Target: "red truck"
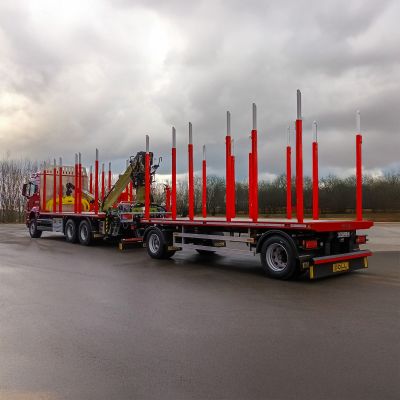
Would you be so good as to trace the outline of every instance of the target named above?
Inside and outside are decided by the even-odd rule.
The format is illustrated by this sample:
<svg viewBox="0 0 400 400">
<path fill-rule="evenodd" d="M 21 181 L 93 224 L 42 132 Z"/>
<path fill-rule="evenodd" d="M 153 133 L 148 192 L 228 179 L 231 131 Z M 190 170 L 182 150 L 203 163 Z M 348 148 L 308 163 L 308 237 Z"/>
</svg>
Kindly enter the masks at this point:
<svg viewBox="0 0 400 400">
<path fill-rule="evenodd" d="M 141 242 L 151 258 L 160 259 L 172 257 L 178 250 L 192 250 L 209 255 L 219 252 L 233 254 L 259 254 L 263 269 L 268 276 L 279 279 L 292 279 L 304 273 L 313 279 L 339 274 L 368 267 L 368 258 L 372 253 L 359 247 L 367 241 L 366 235 L 358 234 L 357 230 L 370 228 L 374 222 L 362 219 L 362 208 L 361 137 L 358 125 L 356 140 L 357 161 L 356 166 L 357 187 L 356 194 L 356 220 L 320 220 L 318 216 L 318 171 L 316 138 L 313 144 L 313 217 L 309 219 L 304 218 L 303 201 L 303 177 L 301 95 L 298 90 L 297 97 L 296 143 L 296 219 L 292 218 L 292 205 L 290 184 L 287 190 L 287 218 L 260 218 L 258 202 L 258 164 L 256 107 L 253 103 L 253 128 L 251 132 L 251 150 L 249 154 L 249 218 L 236 218 L 235 201 L 235 163 L 230 132 L 230 114 L 227 112 L 226 157 L 226 217 L 220 218 L 207 216 L 206 199 L 206 159 L 204 150 L 202 166 L 203 187 L 201 216 L 194 214 L 194 176 L 192 126 L 189 122 L 188 167 L 188 217 L 177 216 L 176 195 L 176 132 L 172 128 L 172 186 L 168 188 L 165 205 L 158 205 L 153 202 L 151 188 L 158 165 L 153 164 L 153 154 L 149 150 L 149 139 L 146 135 L 146 150 L 131 158 L 126 170 L 109 190 L 104 190 L 104 175 L 100 178 L 98 166 L 98 154 L 96 150 L 95 172 L 89 178 L 78 157 L 74 167 L 64 167 L 60 163 L 34 174 L 28 183 L 24 185 L 23 193 L 26 198 L 26 223 L 32 238 L 39 238 L 43 231 L 59 232 L 64 234 L 68 242 L 89 245 L 97 238 L 117 239 L 121 246 L 128 242 Z M 287 148 L 287 183 L 291 183 L 291 148 Z M 127 197 L 121 202 L 121 194 L 127 191 L 128 184 L 133 187 L 137 197 Z M 100 195 L 99 180 L 102 186 Z"/>
</svg>

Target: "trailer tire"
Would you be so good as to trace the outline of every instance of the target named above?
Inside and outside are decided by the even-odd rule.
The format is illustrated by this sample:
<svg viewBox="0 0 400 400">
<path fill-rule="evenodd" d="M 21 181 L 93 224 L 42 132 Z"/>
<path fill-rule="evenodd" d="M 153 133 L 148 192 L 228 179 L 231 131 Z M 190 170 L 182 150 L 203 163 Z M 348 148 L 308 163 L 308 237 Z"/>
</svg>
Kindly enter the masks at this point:
<svg viewBox="0 0 400 400">
<path fill-rule="evenodd" d="M 76 225 L 75 221 L 72 219 L 68 219 L 65 226 L 65 233 L 66 241 L 72 243 L 77 243 L 78 241 L 78 239 Z"/>
<path fill-rule="evenodd" d="M 86 220 L 82 220 L 79 225 L 78 232 L 78 238 L 81 245 L 87 246 L 91 245 L 93 241 L 93 237 L 92 230 L 90 223 Z"/>
<path fill-rule="evenodd" d="M 34 219 L 31 219 L 29 223 L 29 231 L 31 238 L 40 238 L 42 234 L 42 231 L 38 230 L 37 227 L 37 221 L 34 217 Z"/>
<path fill-rule="evenodd" d="M 146 245 L 147 251 L 150 257 L 156 259 L 166 259 L 171 257 L 175 254 L 175 250 L 168 250 L 168 246 L 165 241 L 164 233 L 159 229 L 156 228 L 149 231 L 146 236 Z"/>
<path fill-rule="evenodd" d="M 260 259 L 265 273 L 271 278 L 287 280 L 297 276 L 298 266 L 296 260 L 295 253 L 291 245 L 287 239 L 282 236 L 275 235 L 270 237 L 265 240 L 261 247 Z"/>
</svg>

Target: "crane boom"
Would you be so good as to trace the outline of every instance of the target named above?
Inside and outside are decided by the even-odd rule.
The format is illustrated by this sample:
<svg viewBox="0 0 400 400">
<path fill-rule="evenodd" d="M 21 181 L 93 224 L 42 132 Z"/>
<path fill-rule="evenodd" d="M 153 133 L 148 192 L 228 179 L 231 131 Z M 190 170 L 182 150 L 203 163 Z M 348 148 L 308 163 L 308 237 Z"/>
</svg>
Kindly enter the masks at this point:
<svg viewBox="0 0 400 400">
<path fill-rule="evenodd" d="M 144 187 L 145 179 L 145 158 L 146 152 L 141 151 L 136 154 L 136 156 L 130 158 L 128 165 L 125 171 L 119 178 L 110 191 L 105 197 L 101 206 L 101 210 L 105 212 L 109 210 L 117 202 L 119 197 L 132 179 L 133 186 L 136 190 L 136 201 L 140 203 L 144 202 L 144 194 L 142 188 Z M 153 166 L 153 153 L 150 151 L 150 185 L 159 164 Z M 161 161 L 160 157 L 159 161 Z"/>
</svg>

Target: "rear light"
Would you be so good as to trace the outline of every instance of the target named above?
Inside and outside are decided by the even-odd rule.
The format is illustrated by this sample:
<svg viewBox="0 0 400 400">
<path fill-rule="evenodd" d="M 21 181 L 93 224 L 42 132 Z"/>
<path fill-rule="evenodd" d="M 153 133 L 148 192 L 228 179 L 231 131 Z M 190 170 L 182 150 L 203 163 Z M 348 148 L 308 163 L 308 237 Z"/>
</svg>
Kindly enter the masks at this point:
<svg viewBox="0 0 400 400">
<path fill-rule="evenodd" d="M 318 248 L 318 241 L 314 239 L 315 240 L 304 240 L 303 243 L 303 247 L 307 249 L 313 249 Z"/>
<path fill-rule="evenodd" d="M 127 221 L 132 221 L 133 219 L 133 215 L 131 214 L 123 213 L 125 214 L 121 214 L 120 219 L 121 217 L 121 220 L 126 222 Z"/>
<path fill-rule="evenodd" d="M 366 244 L 367 240 L 367 236 L 365 235 L 358 235 L 360 236 L 356 236 L 356 243 L 359 244 Z"/>
</svg>

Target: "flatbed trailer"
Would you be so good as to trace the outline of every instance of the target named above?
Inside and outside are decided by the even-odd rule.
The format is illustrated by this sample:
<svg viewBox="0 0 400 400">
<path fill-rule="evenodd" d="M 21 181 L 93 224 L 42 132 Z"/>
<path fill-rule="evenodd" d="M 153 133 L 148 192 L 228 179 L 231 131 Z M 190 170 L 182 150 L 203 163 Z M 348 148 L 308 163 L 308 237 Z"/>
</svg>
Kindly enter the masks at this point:
<svg viewBox="0 0 400 400">
<path fill-rule="evenodd" d="M 170 258 L 177 250 L 194 250 L 211 256 L 215 252 L 220 252 L 232 255 L 237 254 L 259 254 L 264 270 L 270 277 L 288 279 L 293 278 L 303 273 L 307 273 L 310 279 L 314 279 L 369 267 L 367 258 L 373 254 L 368 250 L 360 250 L 360 244 L 366 243 L 366 236 L 357 234 L 357 230 L 369 228 L 374 224 L 370 221 L 328 220 L 305 220 L 302 224 L 286 219 L 272 219 L 262 218 L 255 222 L 246 218 L 235 218 L 228 222 L 220 218 L 196 218 L 192 220 L 185 218 L 178 218 L 174 220 L 168 220 L 164 218 L 151 218 L 140 222 L 146 227 L 144 235 L 145 245 L 150 256 L 154 258 Z"/>
<path fill-rule="evenodd" d="M 96 151 L 96 166 L 93 210 L 82 210 L 82 169 L 80 157 L 75 166 L 76 184 L 74 211 L 62 210 L 62 187 L 60 179 L 59 203 L 57 207 L 56 164 L 53 171 L 53 211 L 46 209 L 46 195 L 41 197 L 39 192 L 30 197 L 27 209 L 27 224 L 32 237 L 40 237 L 43 231 L 59 232 L 64 234 L 68 242 L 90 245 L 97 238 L 118 238 L 121 247 L 127 243 L 143 243 L 150 257 L 160 259 L 172 257 L 177 251 L 188 250 L 211 256 L 216 252 L 232 254 L 259 254 L 263 269 L 268 276 L 280 279 L 291 279 L 306 273 L 311 280 L 368 267 L 368 258 L 372 253 L 359 247 L 367 243 L 367 236 L 356 231 L 368 229 L 374 224 L 362 218 L 362 174 L 360 121 L 357 113 L 356 158 L 356 220 L 319 220 L 318 189 L 318 150 L 315 125 L 315 138 L 313 144 L 312 219 L 304 218 L 303 193 L 303 167 L 301 95 L 298 90 L 297 97 L 296 141 L 296 181 L 295 218 L 292 217 L 291 178 L 291 148 L 289 142 L 286 150 L 287 180 L 287 218 L 267 218 L 259 216 L 258 191 L 258 164 L 256 107 L 253 103 L 253 128 L 251 132 L 251 150 L 249 154 L 249 217 L 238 218 L 236 214 L 235 193 L 235 157 L 232 151 L 232 140 L 230 134 L 230 112 L 227 113 L 226 157 L 226 217 L 207 216 L 207 180 L 205 147 L 203 145 L 202 176 L 202 211 L 200 216 L 194 213 L 194 179 L 192 123 L 189 124 L 188 163 L 188 218 L 177 215 L 176 188 L 176 131 L 172 128 L 171 170 L 172 184 L 166 195 L 166 207 L 160 208 L 151 202 L 151 189 L 152 175 L 158 166 L 152 167 L 152 154 L 149 149 L 149 138 L 146 134 L 146 151 L 140 153 L 142 158 L 135 158 L 115 186 L 117 190 L 111 193 L 109 204 L 115 204 L 115 200 L 130 178 L 137 181 L 131 171 L 139 165 L 137 160 L 142 160 L 143 168 L 139 173 L 144 184 L 144 202 L 139 210 L 130 208 L 130 203 L 119 203 L 115 213 L 109 207 L 106 212 L 99 208 L 99 196 L 98 151 Z M 46 169 L 43 180 L 40 190 L 46 194 Z M 104 167 L 101 180 L 104 206 Z M 64 176 L 61 165 L 58 174 Z"/>
</svg>

